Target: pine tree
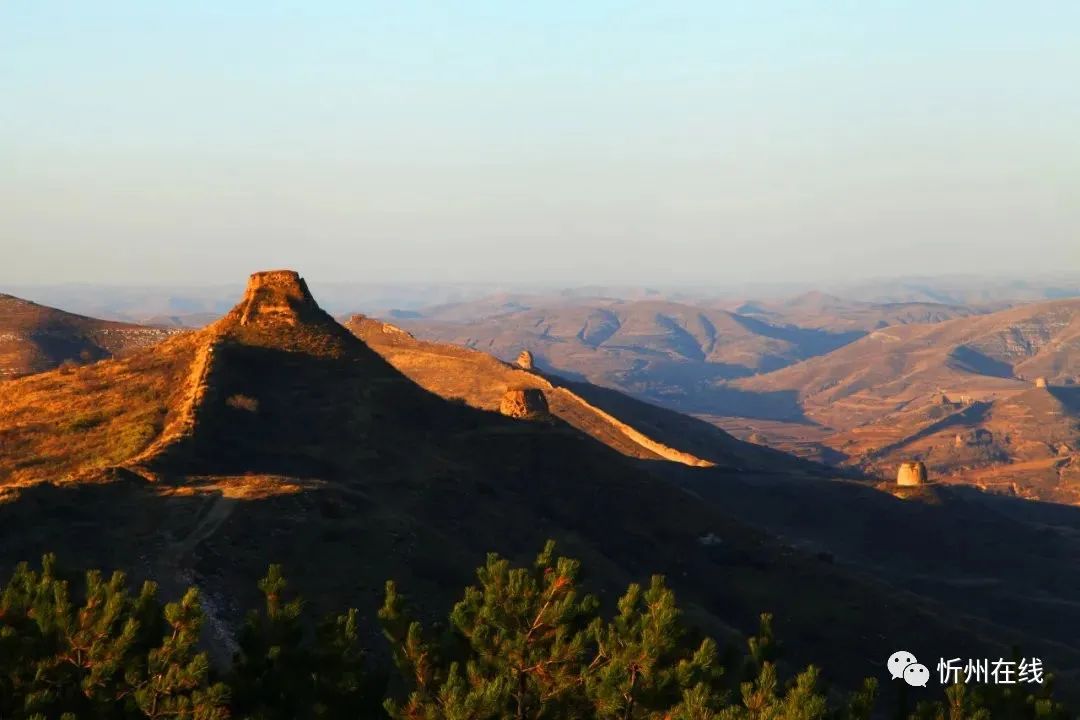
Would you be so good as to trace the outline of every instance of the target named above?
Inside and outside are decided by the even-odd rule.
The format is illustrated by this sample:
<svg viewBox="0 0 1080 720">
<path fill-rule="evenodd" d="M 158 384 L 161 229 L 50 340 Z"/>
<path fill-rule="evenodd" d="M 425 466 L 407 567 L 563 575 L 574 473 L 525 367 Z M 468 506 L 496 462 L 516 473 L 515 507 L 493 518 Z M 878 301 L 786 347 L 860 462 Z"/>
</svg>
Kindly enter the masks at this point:
<svg viewBox="0 0 1080 720">
<path fill-rule="evenodd" d="M 337 718 L 352 720 L 378 712 L 383 686 L 374 679 L 366 667 L 365 653 L 360 641 L 359 612 L 354 609 L 322 621 L 313 643 L 306 639 L 302 620 L 303 602 L 301 598 L 285 599 L 287 584 L 280 566 L 271 564 L 267 576 L 258 583 L 264 597 L 264 610 L 250 613 L 239 637 L 240 651 L 235 659 L 231 680 L 234 712 L 244 717 L 268 720 L 294 720 L 298 718 Z"/>
<path fill-rule="evenodd" d="M 1049 677 L 1033 694 L 1025 686 L 1016 684 L 1006 685 L 967 685 L 959 683 L 944 689 L 945 701 L 922 701 L 910 716 L 910 720 L 985 720 L 1001 718 L 1012 720 L 1065 720 L 1072 717 L 1063 704 L 1053 699 L 1053 680 Z"/>
<path fill-rule="evenodd" d="M 580 565 L 578 561 L 554 556 L 554 542 L 549 541 L 536 560 L 532 569 L 511 568 L 509 561 L 492 553 L 477 574 L 479 584 L 466 589 L 464 598 L 453 609 L 450 622 L 468 644 L 473 658 L 465 670 L 468 677 L 507 694 L 506 716 L 519 720 L 565 717 L 573 711 L 574 691 L 579 685 L 580 664 L 585 654 L 586 628 L 599 605 L 592 596 L 580 596 L 576 586 Z"/>
<path fill-rule="evenodd" d="M 747 640 L 748 652 L 746 659 L 744 671 L 744 679 L 751 680 L 757 677 L 766 663 L 775 663 L 781 651 L 780 645 L 775 638 L 772 624 L 773 618 L 772 613 L 760 613 L 759 618 L 759 627 L 756 635 L 752 636 Z"/>
<path fill-rule="evenodd" d="M 48 555 L 43 558 L 40 574 L 21 564 L 0 598 L 4 627 L 5 644 L 15 644 L 23 657 L 19 665 L 4 672 L 15 705 L 11 713 L 47 713 L 51 718 L 70 711 L 83 716 L 91 713 L 101 718 L 122 717 L 123 705 L 120 701 L 127 692 L 126 675 L 138 671 L 145 640 L 143 625 L 153 625 L 147 619 L 160 612 L 156 599 L 156 585 L 145 583 L 137 597 L 132 599 L 127 590 L 125 576 L 117 571 L 106 581 L 98 570 L 85 574 L 85 601 L 78 606 L 71 600 L 68 583 L 57 576 L 55 557 Z"/>
<path fill-rule="evenodd" d="M 283 595 L 287 585 L 280 565 L 271 565 L 266 576 L 257 584 L 264 597 L 264 609 L 250 612 L 238 638 L 239 652 L 235 658 L 231 682 L 233 690 L 233 708 L 237 714 L 257 720 L 292 720 L 305 716 L 312 706 L 314 698 L 310 676 L 312 660 L 309 649 L 304 646 L 301 619 L 303 604 L 300 598 L 286 602 Z"/>
<path fill-rule="evenodd" d="M 127 662 L 135 662 L 130 653 L 138 639 L 139 623 L 127 593 L 125 576 L 116 571 L 107 582 L 96 569 L 86 574 L 86 599 L 84 605 L 72 614 L 68 602 L 57 603 L 56 625 L 60 631 L 61 648 L 57 660 L 74 668 L 80 675 L 80 685 L 84 694 L 101 702 L 110 702 L 118 693 L 116 685 L 122 681 Z M 149 602 L 156 593 L 156 587 L 148 583 L 143 589 L 138 602 Z"/>
<path fill-rule="evenodd" d="M 785 692 L 781 692 L 776 666 L 770 662 L 765 662 L 756 680 L 741 684 L 742 706 L 728 707 L 717 716 L 723 720 L 820 720 L 825 717 L 828 710 L 827 700 L 819 690 L 819 671 L 812 665 L 796 677 Z"/>
<path fill-rule="evenodd" d="M 837 720 L 870 720 L 875 706 L 878 690 L 878 682 L 876 678 L 865 678 L 862 687 L 851 694 L 845 707 L 836 714 Z"/>
<path fill-rule="evenodd" d="M 165 619 L 171 632 L 163 638 L 160 647 L 149 650 L 145 674 L 140 677 L 133 674 L 127 681 L 136 688 L 133 695 L 138 708 L 149 720 L 164 720 L 171 717 L 180 720 L 223 720 L 228 717 L 227 707 L 228 689 L 223 683 L 208 684 L 210 667 L 207 655 L 195 651 L 204 615 L 199 604 L 199 594 L 197 588 L 190 588 L 180 602 L 167 605 L 164 612 Z"/>
<path fill-rule="evenodd" d="M 408 692 L 407 700 L 402 704 L 388 698 L 383 706 L 392 720 L 436 720 L 444 718 L 467 718 L 478 720 L 500 717 L 499 713 L 505 704 L 506 689 L 497 683 L 486 682 L 481 678 L 464 678 L 460 663 L 451 662 L 448 668 L 443 668 L 439 649 L 425 638 L 421 624 L 410 618 L 405 609 L 404 599 L 397 591 L 396 584 L 389 580 L 386 584 L 384 603 L 378 614 L 383 633 L 390 645 L 394 661 L 405 682 Z"/>
<path fill-rule="evenodd" d="M 532 568 L 515 568 L 494 554 L 477 573 L 477 582 L 452 609 L 450 627 L 438 643 L 427 640 L 420 624 L 409 618 L 394 584 L 388 582 L 379 620 L 408 691 L 404 702 L 388 698 L 382 706 L 392 720 L 815 720 L 870 720 L 878 686 L 871 678 L 845 702 L 830 707 L 814 665 L 787 681 L 779 676 L 771 617 L 763 614 L 758 634 L 748 640 L 745 654 L 731 662 L 732 676 L 753 669 L 753 676 L 740 684 L 737 703 L 729 704 L 715 644 L 707 638 L 695 647 L 686 642 L 673 592 L 656 576 L 647 589 L 631 584 L 610 620 L 599 617 L 597 601 L 577 590 L 578 563 L 555 555 L 549 542 Z M 265 607 L 249 615 L 229 683 L 213 683 L 207 656 L 196 647 L 203 617 L 196 588 L 161 610 L 152 583 L 131 596 L 122 574 L 87 573 L 84 593 L 73 600 L 52 556 L 45 556 L 39 573 L 22 564 L 0 592 L 0 717 L 18 720 L 224 720 L 234 713 L 239 718 L 352 720 L 379 716 L 377 705 L 386 687 L 373 682 L 362 643 L 357 610 L 328 618 L 311 641 L 303 633 L 300 599 L 285 600 L 286 582 L 276 565 L 260 583 Z M 1052 696 L 1052 677 L 1040 686 L 957 685 L 947 689 L 941 702 L 921 702 L 907 720 L 1063 720 L 1070 715 Z"/>
<path fill-rule="evenodd" d="M 492 554 L 477 572 L 479 585 L 468 588 L 451 613 L 451 624 L 465 648 L 465 661 L 451 661 L 443 671 L 439 651 L 424 639 L 420 625 L 407 619 L 393 584 L 388 584 L 386 601 L 379 615 L 398 664 L 411 680 L 411 691 L 406 705 L 388 703 L 387 710 L 395 718 L 513 718 L 517 720 L 573 717 L 584 711 L 581 674 L 589 623 L 598 605 L 592 596 L 580 597 L 575 584 L 580 564 L 570 559 L 554 557 L 554 544 L 549 541 L 531 569 L 511 568 L 509 561 Z"/>
<path fill-rule="evenodd" d="M 368 665 L 360 637 L 359 612 L 350 608 L 345 614 L 327 618 L 320 625 L 312 657 L 312 672 L 314 703 L 312 713 L 314 717 L 348 720 L 376 715 L 385 689 L 385 678 L 374 677 Z"/>
<path fill-rule="evenodd" d="M 723 697 L 705 683 L 700 683 L 694 687 L 684 691 L 681 701 L 673 707 L 662 717 L 674 720 L 714 720 L 722 717 L 723 707 Z"/>
<path fill-rule="evenodd" d="M 42 696 L 43 688 L 38 687 L 37 670 L 42 661 L 55 652 L 55 640 L 45 634 L 41 624 L 51 622 L 54 614 L 47 606 L 56 592 L 55 558 L 47 554 L 42 561 L 42 573 L 33 572 L 25 562 L 17 566 L 11 579 L 0 594 L 0 717 L 16 717 L 24 711 L 33 712 L 33 705 L 43 705 L 49 698 Z"/>
<path fill-rule="evenodd" d="M 687 702 L 686 691 L 697 691 L 688 698 L 690 702 L 701 700 L 711 690 L 722 671 L 718 663 L 715 642 L 706 638 L 693 653 L 685 652 L 680 643 L 682 634 L 674 594 L 665 585 L 662 576 L 654 576 L 648 590 L 644 592 L 639 584 L 632 584 L 618 603 L 618 615 L 608 624 L 597 618 L 590 627 L 589 635 L 596 647 L 595 656 L 585 672 L 585 685 L 597 718 L 619 720 L 648 717 L 660 709 Z"/>
</svg>

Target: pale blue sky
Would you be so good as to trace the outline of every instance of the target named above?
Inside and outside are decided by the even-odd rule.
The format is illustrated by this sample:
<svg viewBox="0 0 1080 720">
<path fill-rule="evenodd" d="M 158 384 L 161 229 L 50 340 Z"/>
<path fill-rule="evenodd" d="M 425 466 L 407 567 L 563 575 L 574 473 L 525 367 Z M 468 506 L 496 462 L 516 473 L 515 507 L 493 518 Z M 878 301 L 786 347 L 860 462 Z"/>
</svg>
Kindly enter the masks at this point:
<svg viewBox="0 0 1080 720">
<path fill-rule="evenodd" d="M 459 281 L 512 280 L 575 283 L 710 283 L 945 272 L 1039 274 L 1080 266 L 1080 2 L 1028 2 L 489 2 L 166 0 L 1 0 L 0 22 L 0 283 L 87 282 L 175 283 L 232 281 L 259 267 L 294 266 L 313 280 Z"/>
</svg>

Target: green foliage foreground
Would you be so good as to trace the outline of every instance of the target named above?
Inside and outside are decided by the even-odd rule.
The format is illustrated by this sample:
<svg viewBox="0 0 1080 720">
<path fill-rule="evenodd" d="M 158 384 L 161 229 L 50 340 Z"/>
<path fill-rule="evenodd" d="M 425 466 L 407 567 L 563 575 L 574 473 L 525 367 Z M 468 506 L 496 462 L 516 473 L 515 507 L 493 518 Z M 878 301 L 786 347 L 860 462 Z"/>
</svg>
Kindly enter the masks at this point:
<svg viewBox="0 0 1080 720">
<path fill-rule="evenodd" d="M 715 641 L 688 642 L 672 592 L 657 575 L 647 588 L 631 584 L 611 618 L 602 617 L 597 599 L 580 592 L 578 561 L 556 557 L 550 542 L 531 568 L 518 568 L 492 554 L 438 633 L 430 633 L 408 617 L 402 597 L 390 581 L 378 618 L 389 647 L 364 652 L 356 609 L 325 620 L 314 633 L 306 633 L 301 600 L 285 597 L 286 582 L 276 565 L 259 584 L 266 604 L 251 613 L 236 639 L 238 649 L 231 668 L 216 670 L 197 646 L 204 616 L 195 587 L 162 608 L 152 582 L 132 594 L 120 572 L 108 579 L 91 570 L 76 600 L 49 555 L 38 571 L 22 564 L 0 594 L 0 718 L 215 720 L 231 717 L 271 720 L 385 718 L 396 720 L 596 719 L 731 720 L 858 720 L 874 717 L 877 682 L 868 678 L 861 690 L 845 698 L 825 692 L 818 669 L 812 666 L 787 681 L 778 675 L 770 617 L 763 614 L 761 628 L 741 656 L 721 663 Z M 1038 698 L 1004 690 L 955 686 L 941 702 L 921 704 L 913 713 L 891 711 L 880 716 L 922 719 L 1043 718 L 1068 717 L 1045 691 Z"/>
</svg>

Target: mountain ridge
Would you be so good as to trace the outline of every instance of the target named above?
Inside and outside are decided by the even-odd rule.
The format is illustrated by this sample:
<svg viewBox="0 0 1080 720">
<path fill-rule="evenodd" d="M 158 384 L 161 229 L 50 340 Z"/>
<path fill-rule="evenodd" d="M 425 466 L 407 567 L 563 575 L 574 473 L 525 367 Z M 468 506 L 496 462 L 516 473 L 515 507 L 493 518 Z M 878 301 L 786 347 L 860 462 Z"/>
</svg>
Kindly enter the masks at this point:
<svg viewBox="0 0 1080 720">
<path fill-rule="evenodd" d="M 110 321 L 70 313 L 9 295 L 0 293 L 0 380 L 52 369 L 64 363 L 83 364 L 136 351 L 154 344 L 176 333 L 176 330 Z"/>
<path fill-rule="evenodd" d="M 57 370 L 9 382 L 0 398 L 0 436 L 7 451 L 0 459 L 0 563 L 6 566 L 48 550 L 90 566 L 119 567 L 167 586 L 199 585 L 210 608 L 211 626 L 236 624 L 228 598 L 246 598 L 268 559 L 285 564 L 297 588 L 320 606 L 375 606 L 384 581 L 393 576 L 429 603 L 445 603 L 488 550 L 521 558 L 552 536 L 595 569 L 591 583 L 608 600 L 631 579 L 658 571 L 670 577 L 694 625 L 723 637 L 753 628 L 762 609 L 776 612 L 783 637 L 791 638 L 793 661 L 836 661 L 842 682 L 859 682 L 866 654 L 887 656 L 889 639 L 881 634 L 881 608 L 888 608 L 887 625 L 898 636 L 920 629 L 946 646 L 1002 651 L 1010 639 L 1023 640 L 1030 631 L 938 611 L 930 597 L 894 597 L 894 591 L 862 573 L 783 543 L 727 513 L 723 493 L 737 481 L 805 486 L 807 477 L 758 471 L 752 464 L 725 469 L 630 457 L 556 418 L 517 419 L 449 401 L 417 385 L 310 301 L 295 274 L 260 277 L 234 310 L 206 330 L 178 336 L 143 352 L 66 372 Z M 1059 652 L 1064 667 L 1080 667 L 1080 652 L 1064 645 Z M 139 432 L 118 446 L 129 429 L 144 425 L 152 432 Z M 831 624 L 828 635 L 819 631 L 824 617 Z M 681 473 L 702 481 L 695 489 Z"/>
<path fill-rule="evenodd" d="M 695 467 L 739 467 L 749 463 L 761 466 L 772 464 L 789 472 L 820 472 L 824 470 L 751 444 L 743 443 L 715 428 L 671 412 L 623 397 L 614 412 L 602 396 L 601 388 L 571 381 L 533 368 L 525 369 L 474 349 L 420 340 L 397 326 L 361 315 L 352 315 L 344 325 L 413 381 L 447 399 L 460 399 L 479 409 L 497 410 L 500 391 L 514 387 L 535 387 L 545 392 L 554 414 L 575 427 L 614 447 L 621 447 L 621 443 L 611 441 L 611 433 L 618 433 L 634 444 L 662 459 Z"/>
</svg>

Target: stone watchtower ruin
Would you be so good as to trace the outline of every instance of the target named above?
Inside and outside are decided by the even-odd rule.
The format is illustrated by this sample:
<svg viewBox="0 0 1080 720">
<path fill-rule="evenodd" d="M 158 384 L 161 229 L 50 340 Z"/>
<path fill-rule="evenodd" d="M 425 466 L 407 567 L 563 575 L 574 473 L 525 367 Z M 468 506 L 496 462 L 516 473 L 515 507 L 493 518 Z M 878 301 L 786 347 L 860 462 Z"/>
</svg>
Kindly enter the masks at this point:
<svg viewBox="0 0 1080 720">
<path fill-rule="evenodd" d="M 537 388 L 507 388 L 501 400 L 499 410 L 504 415 L 515 418 L 528 418 L 540 415 L 546 415 L 550 410 L 545 396 L 542 390 Z"/>
<path fill-rule="evenodd" d="M 927 470 L 925 464 L 919 461 L 901 463 L 899 467 L 897 478 L 897 485 L 902 486 L 913 486 L 925 484 L 927 481 Z"/>
<path fill-rule="evenodd" d="M 534 370 L 534 355 L 527 349 L 521 351 L 516 360 L 515 364 L 520 368 L 526 370 Z"/>
</svg>

